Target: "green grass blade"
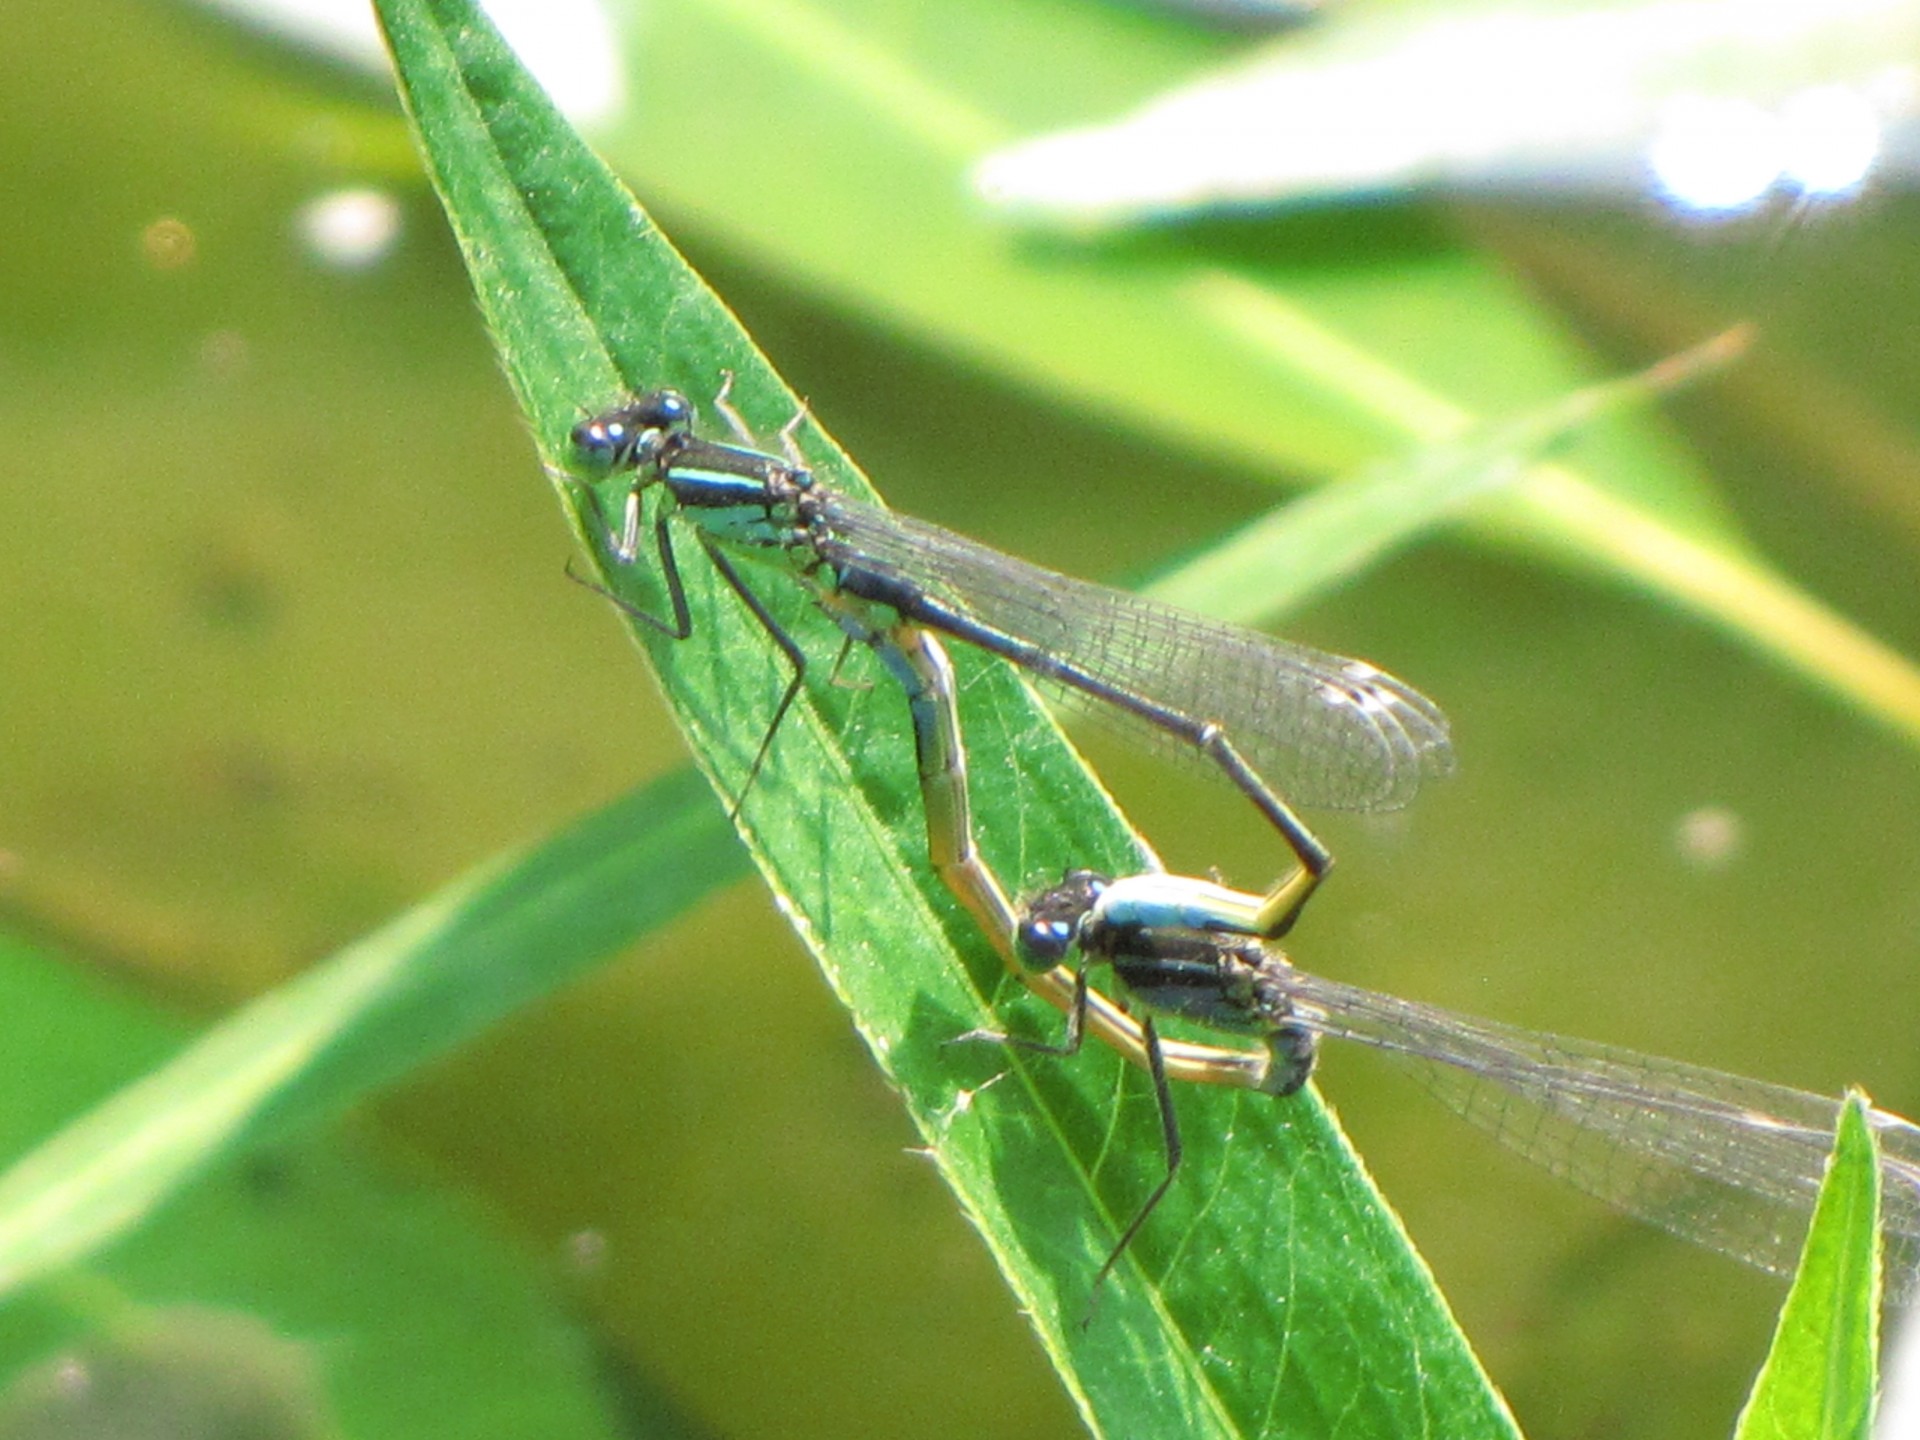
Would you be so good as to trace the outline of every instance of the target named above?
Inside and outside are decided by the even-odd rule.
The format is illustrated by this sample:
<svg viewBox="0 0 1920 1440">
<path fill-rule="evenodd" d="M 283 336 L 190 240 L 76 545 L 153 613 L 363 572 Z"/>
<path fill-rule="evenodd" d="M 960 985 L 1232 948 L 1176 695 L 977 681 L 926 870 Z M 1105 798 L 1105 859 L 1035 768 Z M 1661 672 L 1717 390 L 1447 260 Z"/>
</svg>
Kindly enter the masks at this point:
<svg viewBox="0 0 1920 1440">
<path fill-rule="evenodd" d="M 0 1294 L 10 1293 L 120 1236 L 214 1162 L 261 1132 L 332 1114 L 386 1080 L 405 1073 L 573 977 L 623 943 L 656 927 L 740 871 L 740 853 L 692 777 L 683 773 L 640 789 L 525 855 L 494 862 L 379 931 L 234 1013 L 186 1049 L 45 1142 L 0 1175 Z"/>
<path fill-rule="evenodd" d="M 818 684 L 809 689 L 745 804 L 741 823 L 755 857 L 902 1095 L 934 1158 L 993 1251 L 1095 1431 L 1130 1436 L 1287 1433 L 1510 1435 L 1510 1422 L 1393 1221 L 1316 1104 L 1221 1092 L 1181 1097 L 1191 1146 L 1182 1185 L 1123 1268 L 1092 1326 L 1081 1328 L 1092 1273 L 1157 1167 L 1153 1117 L 1141 1081 L 1101 1055 L 1068 1064 L 945 1044 L 956 1033 L 996 1018 L 986 1002 L 1013 988 L 930 874 L 899 695 Z M 736 393 L 750 421 L 769 430 L 788 416 L 792 400 L 722 306 L 569 131 L 467 7 L 448 0 L 388 0 L 380 7 L 424 145 L 507 368 L 552 461 L 580 407 L 608 400 L 615 378 L 709 393 L 720 365 L 740 372 Z M 964 708 L 973 752 L 1009 762 L 979 766 L 977 805 L 1000 873 L 1028 882 L 1070 863 L 1138 864 L 1136 845 L 1025 690 L 996 667 L 963 659 Z M 696 636 L 674 646 L 641 634 L 699 761 L 731 795 L 759 744 L 780 672 L 764 638 L 698 566 L 687 566 Z M 799 597 L 770 597 L 812 653 L 831 654 L 831 637 Z M 809 457 L 833 484 L 861 486 L 848 461 L 810 434 Z M 659 603 L 630 572 L 605 578 L 637 603 Z"/>
<path fill-rule="evenodd" d="M 1772 1346 L 1739 1420 L 1735 1440 L 1870 1440 L 1876 1393 L 1881 1293 L 1880 1175 L 1878 1154 L 1862 1098 L 1856 1091 L 1843 1109 L 1835 1145 L 1798 1270 L 1779 1320 Z"/>
<path fill-rule="evenodd" d="M 1630 377 L 1591 386 L 1507 422 L 1482 428 L 1454 443 L 1435 445 L 1349 480 L 1325 486 L 1249 524 L 1158 583 L 1154 593 L 1170 602 L 1250 625 L 1270 622 L 1311 595 L 1322 593 L 1374 566 L 1393 551 L 1455 516 L 1472 501 L 1512 485 L 1545 451 L 1600 419 L 1641 407 L 1741 357 L 1752 337 L 1745 329 L 1736 329 Z"/>
</svg>

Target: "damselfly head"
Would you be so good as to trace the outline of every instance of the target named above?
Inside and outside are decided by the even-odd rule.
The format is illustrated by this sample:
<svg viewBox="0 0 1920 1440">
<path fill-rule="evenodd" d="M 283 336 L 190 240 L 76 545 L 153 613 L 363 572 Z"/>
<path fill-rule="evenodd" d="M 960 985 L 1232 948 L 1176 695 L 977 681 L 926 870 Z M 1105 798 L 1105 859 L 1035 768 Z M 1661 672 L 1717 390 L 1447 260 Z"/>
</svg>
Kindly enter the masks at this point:
<svg viewBox="0 0 1920 1440">
<path fill-rule="evenodd" d="M 574 425 L 569 440 L 582 457 L 606 469 L 643 468 L 657 461 L 675 435 L 686 432 L 694 417 L 694 407 L 678 390 L 662 389 L 646 393 L 621 406 L 590 417 Z"/>
<path fill-rule="evenodd" d="M 1023 962 L 1036 969 L 1046 969 L 1062 962 L 1078 939 L 1081 923 L 1109 882 L 1108 877 L 1089 870 L 1069 871 L 1060 884 L 1035 896 L 1022 906 L 1015 934 L 1015 948 Z"/>
</svg>

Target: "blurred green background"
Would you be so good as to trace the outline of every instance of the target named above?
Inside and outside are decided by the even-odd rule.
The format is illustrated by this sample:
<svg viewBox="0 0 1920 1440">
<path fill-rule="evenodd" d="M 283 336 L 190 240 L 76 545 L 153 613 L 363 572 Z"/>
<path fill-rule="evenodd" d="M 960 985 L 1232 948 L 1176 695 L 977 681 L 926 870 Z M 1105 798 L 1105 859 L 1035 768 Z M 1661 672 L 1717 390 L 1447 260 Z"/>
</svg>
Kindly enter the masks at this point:
<svg viewBox="0 0 1920 1440">
<path fill-rule="evenodd" d="M 0 980 L 10 1000 L 0 1127 L 11 1157 L 157 1058 L 204 1020 L 351 940 L 467 868 L 687 761 L 626 641 L 561 568 L 570 544 L 482 335 L 463 273 L 384 90 L 167 5 L 78 0 L 17 10 L 0 62 L 0 182 L 8 199 L 0 288 L 0 425 L 15 477 L 4 493 L 0 686 Z M 643 947 L 346 1121 L 212 1179 L 97 1264 L 0 1314 L 0 1364 L 27 1389 L 62 1339 L 126 1344 L 146 1311 L 198 1306 L 155 1367 L 260 1376 L 266 1434 L 1067 1434 L 1078 1421 L 829 993 L 756 882 L 736 883 Z M 1429 543 L 1289 623 L 1290 635 L 1380 661 L 1445 703 L 1462 768 L 1405 817 L 1324 822 L 1342 866 L 1295 941 L 1303 964 L 1396 993 L 1831 1092 L 1858 1081 L 1887 1109 L 1919 1111 L 1920 777 L 1910 745 L 1653 600 L 1467 540 Z M 1471 247 L 1518 273 L 1605 374 L 1752 318 L 1763 353 L 1668 412 L 1757 546 L 1809 590 L 1906 653 L 1920 650 L 1912 201 L 1879 194 L 1853 209 L 1692 231 L 1634 199 L 1548 207 L 1519 198 L 1212 224 L 1182 244 L 1410 270 Z M 1366 1058 L 1329 1055 L 1322 1082 L 1532 1436 L 1670 1436 L 1724 1431 L 1763 1348 L 1778 1288 L 1613 1216 L 1505 1156 Z M 1135 583 L 1272 504 L 1271 478 L 1141 442 L 769 264 L 679 178 L 655 213 L 897 506 L 1097 578 Z M 1274 850 L 1235 800 L 1091 735 L 1088 749 L 1149 836 L 1183 868 L 1263 875 Z M 389 189 L 404 220 L 394 253 L 359 273 L 317 265 L 295 235 L 299 207 L 346 184 Z M 676 122 L 766 164 L 721 108 Z M 1035 245 L 1045 266 L 1093 263 L 1070 246 Z M 1717 859 L 1687 845 L 1703 830 L 1736 838 Z M 1234 42 L 1182 37 L 1196 59 Z"/>
</svg>

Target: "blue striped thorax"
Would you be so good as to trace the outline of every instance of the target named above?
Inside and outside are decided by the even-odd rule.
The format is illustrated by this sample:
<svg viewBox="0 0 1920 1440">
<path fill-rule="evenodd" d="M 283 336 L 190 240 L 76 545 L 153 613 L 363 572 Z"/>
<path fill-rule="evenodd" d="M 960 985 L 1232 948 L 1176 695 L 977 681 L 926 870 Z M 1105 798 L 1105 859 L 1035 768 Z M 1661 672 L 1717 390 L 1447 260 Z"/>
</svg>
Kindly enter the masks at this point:
<svg viewBox="0 0 1920 1440">
<path fill-rule="evenodd" d="M 760 451 L 677 435 L 668 440 L 658 463 L 658 476 L 677 506 L 687 511 L 700 531 L 719 543 L 756 548 L 787 548 L 804 541 L 803 499 L 814 489 L 810 471 Z"/>
</svg>

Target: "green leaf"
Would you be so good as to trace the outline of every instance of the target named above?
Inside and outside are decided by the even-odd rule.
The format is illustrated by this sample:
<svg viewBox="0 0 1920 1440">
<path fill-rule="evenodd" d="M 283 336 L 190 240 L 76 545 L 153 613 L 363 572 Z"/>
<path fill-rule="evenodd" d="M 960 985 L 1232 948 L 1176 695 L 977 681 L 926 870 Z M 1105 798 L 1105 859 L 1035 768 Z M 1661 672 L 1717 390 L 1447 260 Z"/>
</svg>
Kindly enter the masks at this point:
<svg viewBox="0 0 1920 1440">
<path fill-rule="evenodd" d="M 946 1042 L 996 1017 L 991 1003 L 1019 993 L 930 873 L 900 698 L 888 689 L 814 684 L 796 708 L 740 814 L 749 847 L 901 1095 L 939 1165 L 1001 1264 L 1081 1409 L 1098 1433 L 1242 1435 L 1280 1429 L 1388 1435 L 1440 1429 L 1457 1436 L 1511 1434 L 1510 1422 L 1402 1236 L 1316 1102 L 1227 1092 L 1182 1096 L 1190 1150 L 1180 1186 L 1136 1246 L 1090 1325 L 1084 1326 L 1091 1275 L 1156 1173 L 1155 1120 L 1143 1080 L 1102 1055 L 1066 1064 Z M 735 395 L 750 422 L 770 432 L 795 403 L 726 311 L 568 129 L 469 8 L 449 0 L 388 0 L 381 8 L 411 111 L 507 369 L 551 464 L 564 463 L 567 424 L 623 387 L 669 383 L 707 394 L 722 365 L 739 373 Z M 964 724 L 977 765 L 974 796 L 997 872 L 1029 884 L 1071 862 L 1137 866 L 1143 855 L 1033 699 L 1002 668 L 962 655 Z M 695 637 L 674 645 L 638 626 L 695 754 L 726 796 L 735 794 L 761 739 L 781 672 L 764 636 L 702 566 L 686 565 Z M 798 594 L 768 596 L 810 653 L 832 653 L 829 629 Z M 828 483 L 865 494 L 853 467 L 816 431 L 803 436 L 809 458 Z M 612 570 L 604 582 L 636 604 L 660 605 L 634 571 Z M 590 537 L 599 524 L 582 487 L 562 481 L 561 493 Z M 596 502 L 603 513 L 620 501 L 611 487 Z"/>
<path fill-rule="evenodd" d="M 657 926 L 739 871 L 738 852 L 710 807 L 691 803 L 700 787 L 682 774 L 640 789 L 525 855 L 498 860 L 353 946 L 233 1013 L 169 1062 L 160 1065 L 36 1148 L 0 1176 L 0 1294 L 10 1293 L 93 1251 L 140 1223 L 191 1179 L 259 1133 L 333 1115 L 378 1084 L 401 1075 L 581 972 L 612 949 Z"/>
<path fill-rule="evenodd" d="M 1735 1440 L 1870 1440 L 1876 1392 L 1881 1292 L 1880 1161 L 1863 1096 L 1854 1091 L 1842 1111 L 1835 1147 L 1816 1207 L 1806 1246 L 1768 1355 L 1739 1420 Z"/>
</svg>

